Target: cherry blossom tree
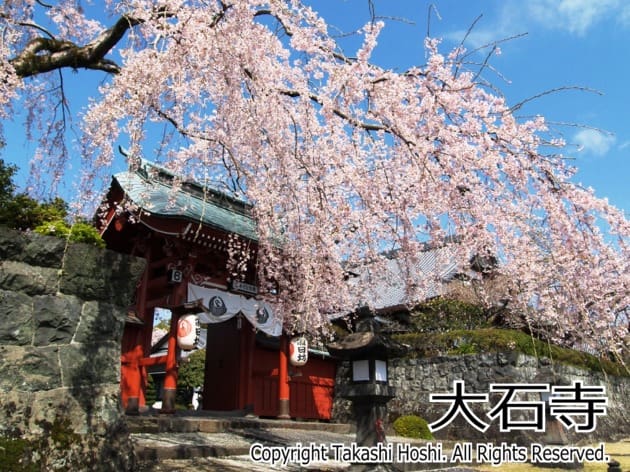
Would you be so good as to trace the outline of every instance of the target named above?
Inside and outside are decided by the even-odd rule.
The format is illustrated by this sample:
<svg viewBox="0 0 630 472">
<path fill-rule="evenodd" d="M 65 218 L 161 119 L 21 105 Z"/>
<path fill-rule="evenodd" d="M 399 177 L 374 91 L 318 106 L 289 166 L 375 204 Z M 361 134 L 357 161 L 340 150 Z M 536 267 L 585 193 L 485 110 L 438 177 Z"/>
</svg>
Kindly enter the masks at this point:
<svg viewBox="0 0 630 472">
<path fill-rule="evenodd" d="M 175 171 L 230 188 L 252 202 L 260 240 L 257 258 L 261 287 L 277 287 L 276 309 L 284 315 L 287 329 L 325 331 L 330 313 L 350 313 L 359 299 L 370 303 L 369 285 L 356 295 L 345 280 L 356 267 L 370 271 L 376 281 L 393 253 L 402 267 L 399 283 L 405 285 L 410 305 L 421 299 L 432 277 L 417 278 L 414 268 L 427 242 L 443 248 L 444 262 L 454 261 L 464 271 L 472 255 L 496 257 L 511 309 L 525 313 L 531 324 L 547 327 L 554 341 L 583 342 L 601 351 L 620 351 L 627 326 L 614 320 L 630 303 L 630 227 L 622 212 L 569 180 L 573 172 L 557 149 L 563 144 L 550 136 L 543 117 L 519 120 L 506 100 L 464 64 L 465 50 L 461 47 L 444 56 L 436 39 L 426 39 L 427 63 L 398 73 L 375 65 L 370 59 L 384 23 L 371 18 L 360 31 L 362 44 L 357 51 L 343 52 L 323 18 L 297 0 L 162 0 L 106 0 L 108 16 L 91 17 L 78 0 L 5 0 L 0 8 L 0 113 L 6 118 L 17 103 L 29 110 L 30 135 L 40 143 L 39 161 L 62 171 L 69 156 L 65 138 L 67 113 L 63 71 L 101 70 L 105 79 L 80 119 L 83 168 L 82 198 L 94 202 L 116 156 L 116 146 L 124 137 L 132 157 L 155 152 L 142 146 L 157 123 L 168 126 L 159 144 L 166 152 L 165 164 Z"/>
</svg>

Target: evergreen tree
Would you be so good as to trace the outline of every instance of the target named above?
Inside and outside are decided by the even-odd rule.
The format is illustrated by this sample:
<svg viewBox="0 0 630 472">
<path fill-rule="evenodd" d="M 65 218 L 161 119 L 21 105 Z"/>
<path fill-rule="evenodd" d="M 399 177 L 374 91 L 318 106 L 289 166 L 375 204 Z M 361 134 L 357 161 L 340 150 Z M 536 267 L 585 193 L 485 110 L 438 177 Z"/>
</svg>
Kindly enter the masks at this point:
<svg viewBox="0 0 630 472">
<path fill-rule="evenodd" d="M 188 404 L 191 400 L 194 388 L 203 387 L 204 383 L 206 350 L 205 349 L 201 349 L 194 352 L 181 362 L 178 372 L 178 383 L 177 381 L 179 395 L 185 404 Z"/>
</svg>

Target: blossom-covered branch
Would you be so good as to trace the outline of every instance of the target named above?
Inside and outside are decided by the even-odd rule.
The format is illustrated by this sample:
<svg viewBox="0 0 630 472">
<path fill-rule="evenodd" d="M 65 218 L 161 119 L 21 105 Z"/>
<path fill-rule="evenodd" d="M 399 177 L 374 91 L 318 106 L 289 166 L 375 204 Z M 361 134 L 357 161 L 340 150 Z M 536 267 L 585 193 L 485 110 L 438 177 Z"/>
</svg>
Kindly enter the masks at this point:
<svg viewBox="0 0 630 472">
<path fill-rule="evenodd" d="M 570 180 L 574 172 L 560 152 L 563 143 L 550 135 L 543 117 L 519 119 L 503 97 L 482 81 L 490 58 L 471 71 L 462 47 L 444 56 L 436 39 L 425 40 L 426 63 L 400 73 L 374 65 L 372 54 L 384 24 L 372 17 L 358 33 L 363 41 L 356 51 L 344 52 L 319 14 L 296 0 L 246 0 L 230 3 L 195 0 L 164 0 L 157 12 L 154 0 L 107 1 L 109 12 L 117 21 L 108 29 L 82 11 L 75 0 L 63 0 L 47 11 L 51 23 L 43 26 L 51 35 L 21 24 L 33 23 L 35 3 L 24 0 L 10 0 L 3 8 L 4 41 L 0 43 L 0 112 L 9 117 L 11 105 L 21 99 L 34 118 L 54 113 L 50 101 L 41 100 L 56 75 L 43 72 L 62 67 L 104 69 L 105 81 L 81 116 L 80 150 L 85 164 L 84 187 L 95 187 L 97 176 L 107 176 L 120 141 L 124 141 L 131 157 L 152 152 L 144 147 L 157 122 L 177 133 L 165 133 L 159 148 L 166 149 L 166 165 L 176 171 L 227 185 L 235 181 L 253 206 L 259 232 L 258 264 L 260 288 L 273 287 L 276 310 L 285 317 L 286 328 L 325 332 L 330 313 L 346 313 L 373 299 L 372 282 L 359 287 L 347 282 L 348 270 L 363 268 L 375 282 L 395 256 L 401 267 L 394 282 L 404 288 L 409 305 L 421 300 L 440 280 L 440 271 L 419 278 L 416 269 L 427 244 L 440 247 L 436 267 L 453 265 L 465 276 L 475 255 L 496 258 L 503 294 L 479 294 L 489 305 L 499 297 L 514 313 L 554 341 L 589 345 L 601 351 L 620 351 L 627 329 L 617 316 L 630 306 L 630 225 L 622 212 Z M 42 159 L 55 160 L 55 141 L 44 141 Z M 42 126 L 39 139 L 52 131 Z"/>
</svg>

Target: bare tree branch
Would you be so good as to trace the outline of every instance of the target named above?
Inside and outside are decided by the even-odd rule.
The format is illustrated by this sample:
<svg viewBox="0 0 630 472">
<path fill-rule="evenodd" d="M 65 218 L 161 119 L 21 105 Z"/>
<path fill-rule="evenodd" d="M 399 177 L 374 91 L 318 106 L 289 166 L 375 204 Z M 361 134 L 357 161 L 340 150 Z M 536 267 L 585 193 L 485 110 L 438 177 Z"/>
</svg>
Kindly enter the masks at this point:
<svg viewBox="0 0 630 472">
<path fill-rule="evenodd" d="M 507 112 L 512 113 L 521 108 L 527 103 L 529 102 L 547 95 L 562 91 L 575 90 L 594 93 L 601 96 L 603 93 L 597 90 L 586 87 L 580 86 L 563 86 L 550 89 L 523 100 L 520 102 L 512 106 Z"/>
<path fill-rule="evenodd" d="M 428 8 L 427 13 L 427 22 L 426 33 L 426 37 L 430 37 L 431 35 L 430 29 L 431 25 L 431 13 L 434 12 L 439 21 L 440 20 L 442 19 L 438 10 L 434 3 L 431 3 Z"/>
<path fill-rule="evenodd" d="M 134 26 L 139 24 L 143 21 L 126 16 L 122 16 L 113 26 L 105 30 L 91 42 L 81 47 L 70 41 L 55 39 L 54 37 L 46 38 L 41 37 L 31 40 L 17 56 L 10 60 L 18 76 L 24 78 L 66 67 L 99 70 L 115 74 L 120 72 L 120 68 L 114 61 L 104 58 L 111 50 L 124 36 L 127 31 Z"/>
<path fill-rule="evenodd" d="M 42 32 L 48 36 L 49 38 L 53 38 L 54 40 L 54 35 L 49 31 L 45 28 L 35 23 L 29 22 L 18 22 L 20 23 L 16 23 L 21 26 L 33 28 L 38 30 Z"/>
<path fill-rule="evenodd" d="M 529 34 L 525 31 L 524 33 L 520 33 L 498 40 L 487 43 L 467 52 L 465 55 L 460 58 L 460 62 L 479 51 L 484 50 L 492 46 L 495 47 L 502 43 L 503 43 L 524 37 Z"/>
</svg>

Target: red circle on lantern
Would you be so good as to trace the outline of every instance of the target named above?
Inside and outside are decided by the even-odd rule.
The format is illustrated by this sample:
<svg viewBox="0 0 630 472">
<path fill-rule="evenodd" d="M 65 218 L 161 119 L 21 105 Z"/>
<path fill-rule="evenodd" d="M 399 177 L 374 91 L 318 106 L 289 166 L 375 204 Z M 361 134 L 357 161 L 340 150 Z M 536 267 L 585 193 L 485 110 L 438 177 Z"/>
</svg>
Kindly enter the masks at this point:
<svg viewBox="0 0 630 472">
<path fill-rule="evenodd" d="M 180 337 L 184 337 L 188 335 L 192 330 L 192 326 L 191 324 L 188 320 L 184 319 L 179 321 L 178 326 L 178 336 Z"/>
</svg>

